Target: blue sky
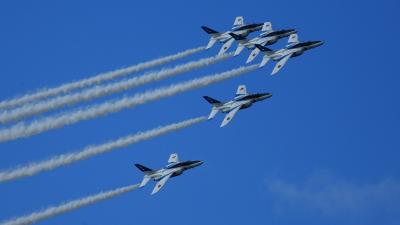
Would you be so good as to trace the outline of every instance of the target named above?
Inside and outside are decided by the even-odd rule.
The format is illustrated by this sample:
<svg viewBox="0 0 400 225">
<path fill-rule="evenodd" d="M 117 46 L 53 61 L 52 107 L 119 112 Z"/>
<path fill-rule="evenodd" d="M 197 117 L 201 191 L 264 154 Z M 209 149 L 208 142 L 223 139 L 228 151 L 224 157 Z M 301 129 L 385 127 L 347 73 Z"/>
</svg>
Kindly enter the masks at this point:
<svg viewBox="0 0 400 225">
<path fill-rule="evenodd" d="M 230 28 L 236 16 L 241 15 L 249 22 L 271 21 L 274 28 L 297 28 L 301 40 L 325 40 L 324 45 L 290 61 L 277 76 L 271 77 L 272 64 L 251 74 L 107 116 L 80 123 L 29 138 L 0 144 L 0 169 L 4 170 L 22 164 L 79 149 L 87 145 L 100 143 L 136 132 L 198 116 L 208 115 L 210 107 L 200 96 L 207 95 L 223 100 L 230 100 L 239 84 L 246 84 L 249 92 L 272 92 L 273 97 L 239 113 L 228 127 L 220 129 L 221 114 L 212 121 L 49 172 L 0 185 L 0 221 L 58 204 L 69 200 L 139 182 L 143 176 L 132 164 L 139 163 L 155 168 L 164 166 L 170 153 L 177 152 L 182 159 L 200 159 L 206 161 L 202 166 L 170 181 L 158 195 L 150 196 L 153 182 L 146 188 L 46 220 L 41 224 L 156 224 L 160 223 L 193 224 L 241 224 L 245 223 L 268 224 L 400 224 L 400 190 L 399 140 L 400 124 L 398 50 L 397 37 L 400 33 L 397 27 L 399 2 L 395 1 L 251 1 L 241 2 L 204 0 L 196 2 L 178 1 L 70 1 L 62 3 L 53 1 L 19 2 L 3 1 L 0 5 L 0 97 L 4 99 L 44 87 L 49 87 L 207 44 L 208 37 L 199 27 L 207 25 L 221 31 Z M 239 57 L 167 80 L 94 101 L 90 104 L 216 72 L 220 72 L 243 65 L 247 57 L 246 50 Z M 163 67 L 216 54 L 218 49 L 214 48 Z M 285 45 L 283 40 L 271 47 L 275 49 Z"/>
</svg>

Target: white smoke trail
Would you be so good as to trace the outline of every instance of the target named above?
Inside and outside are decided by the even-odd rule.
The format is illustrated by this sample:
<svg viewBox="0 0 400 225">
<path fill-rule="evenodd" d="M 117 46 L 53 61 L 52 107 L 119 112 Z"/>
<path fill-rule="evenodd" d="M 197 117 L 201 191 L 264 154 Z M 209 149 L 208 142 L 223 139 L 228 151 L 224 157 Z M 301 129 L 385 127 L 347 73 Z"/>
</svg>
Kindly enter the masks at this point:
<svg viewBox="0 0 400 225">
<path fill-rule="evenodd" d="M 119 100 L 106 102 L 92 107 L 57 116 L 50 117 L 35 121 L 27 125 L 23 123 L 18 124 L 6 129 L 0 130 L 0 142 L 3 142 L 13 140 L 24 137 L 28 137 L 37 134 L 50 130 L 58 128 L 75 123 L 111 113 L 117 112 L 126 108 L 130 108 L 149 102 L 175 95 L 179 93 L 202 87 L 247 73 L 257 69 L 259 65 L 251 65 L 249 66 L 242 67 L 228 71 L 191 80 L 166 87 L 149 91 L 129 97 L 125 97 Z"/>
<path fill-rule="evenodd" d="M 44 101 L 36 103 L 23 105 L 23 106 L 12 110 L 6 111 L 0 113 L 0 123 L 5 123 L 18 120 L 41 113 L 59 108 L 63 106 L 70 105 L 83 101 L 86 101 L 103 96 L 119 92 L 152 82 L 167 78 L 176 75 L 196 69 L 224 60 L 233 56 L 233 54 L 226 54 L 226 55 L 210 57 L 190 62 L 157 72 L 150 73 L 145 75 L 131 78 L 127 80 L 105 85 L 94 87 L 80 92 L 58 97 Z"/>
<path fill-rule="evenodd" d="M 7 171 L 0 172 L 0 182 L 9 181 L 28 176 L 32 176 L 41 172 L 50 170 L 92 157 L 104 153 L 119 149 L 120 148 L 163 135 L 175 131 L 200 123 L 206 120 L 206 117 L 199 117 L 172 124 L 166 126 L 158 127 L 154 129 L 124 137 L 95 146 L 89 146 L 80 151 L 61 155 L 45 160 L 38 162 L 34 162 L 22 167 Z"/>
<path fill-rule="evenodd" d="M 139 184 L 135 184 L 104 192 L 100 192 L 100 193 L 64 203 L 57 206 L 51 206 L 44 210 L 32 213 L 28 215 L 9 220 L 2 223 L 0 225 L 25 225 L 30 224 L 44 220 L 55 216 L 61 214 L 80 208 L 84 206 L 96 203 L 100 201 L 106 200 L 120 195 L 134 190 L 139 188 Z"/>
<path fill-rule="evenodd" d="M 191 49 L 172 55 L 164 57 L 125 68 L 105 73 L 99 74 L 95 76 L 77 81 L 64 84 L 57 87 L 44 89 L 33 93 L 24 95 L 13 99 L 1 101 L 0 104 L 0 109 L 4 109 L 11 108 L 33 101 L 61 94 L 64 94 L 73 90 L 85 87 L 109 80 L 128 75 L 129 74 L 145 70 L 146 69 L 157 66 L 174 61 L 179 59 L 196 53 L 201 51 L 205 49 L 205 47 L 200 47 Z"/>
</svg>

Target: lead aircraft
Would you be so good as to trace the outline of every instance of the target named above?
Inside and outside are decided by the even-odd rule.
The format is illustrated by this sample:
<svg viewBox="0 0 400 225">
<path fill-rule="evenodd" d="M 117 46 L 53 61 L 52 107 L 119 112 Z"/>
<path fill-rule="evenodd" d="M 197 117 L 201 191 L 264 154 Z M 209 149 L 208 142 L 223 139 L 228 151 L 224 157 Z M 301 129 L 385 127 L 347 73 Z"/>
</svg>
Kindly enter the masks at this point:
<svg viewBox="0 0 400 225">
<path fill-rule="evenodd" d="M 211 36 L 211 37 L 208 44 L 205 49 L 207 49 L 211 48 L 217 41 L 224 44 L 223 45 L 218 54 L 218 55 L 222 55 L 223 54 L 230 48 L 234 41 L 234 40 L 229 33 L 233 33 L 237 35 L 242 35 L 240 36 L 246 37 L 252 32 L 261 30 L 264 24 L 260 23 L 255 23 L 247 24 L 247 26 L 244 22 L 244 18 L 242 16 L 238 16 L 235 20 L 233 26 L 233 28 L 229 31 L 223 32 L 219 32 L 213 29 L 206 26 L 201 27 L 205 32 Z"/>
<path fill-rule="evenodd" d="M 229 102 L 223 103 L 208 96 L 204 96 L 202 97 L 212 105 L 212 109 L 208 119 L 214 118 L 218 112 L 227 113 L 220 127 L 224 127 L 230 122 L 237 112 L 241 109 L 249 108 L 253 103 L 264 100 L 273 96 L 271 93 L 264 93 L 248 94 L 246 90 L 246 85 L 240 85 L 237 90 L 235 98 Z"/>
<path fill-rule="evenodd" d="M 143 179 L 139 187 L 143 187 L 152 179 L 157 182 L 151 194 L 152 195 L 158 192 L 165 184 L 169 179 L 169 178 L 181 175 L 185 171 L 201 165 L 204 162 L 199 160 L 191 161 L 182 161 L 184 162 L 179 161 L 178 154 L 174 153 L 170 155 L 167 166 L 161 169 L 157 170 L 153 170 L 146 167 L 140 164 L 135 164 L 135 166 L 145 174 Z"/>
<path fill-rule="evenodd" d="M 297 34 L 293 34 L 289 36 L 288 43 L 285 48 L 275 51 L 272 50 L 264 46 L 256 44 L 255 46 L 261 51 L 265 54 L 261 63 L 258 67 L 263 67 L 271 60 L 278 61 L 273 70 L 271 75 L 278 73 L 290 58 L 296 57 L 302 55 L 306 51 L 319 46 L 323 44 L 323 41 L 315 41 L 299 42 Z"/>
</svg>

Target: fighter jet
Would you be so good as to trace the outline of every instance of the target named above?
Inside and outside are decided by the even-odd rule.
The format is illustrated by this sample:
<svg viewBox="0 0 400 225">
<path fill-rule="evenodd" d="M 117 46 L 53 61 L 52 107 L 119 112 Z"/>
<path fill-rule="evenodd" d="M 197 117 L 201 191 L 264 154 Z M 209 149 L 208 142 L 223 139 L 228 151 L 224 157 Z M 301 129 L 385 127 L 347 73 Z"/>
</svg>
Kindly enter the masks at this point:
<svg viewBox="0 0 400 225">
<path fill-rule="evenodd" d="M 296 57 L 303 54 L 305 50 L 306 51 L 319 46 L 323 44 L 323 41 L 315 41 L 299 42 L 297 34 L 293 34 L 289 36 L 288 44 L 285 48 L 275 51 L 261 45 L 256 44 L 256 47 L 260 50 L 265 54 L 261 63 L 259 67 L 265 66 L 270 59 L 278 62 L 272 71 L 271 76 L 279 72 L 289 59 L 289 58 Z"/>
<path fill-rule="evenodd" d="M 261 31 L 264 32 L 259 35 L 259 36 L 249 40 L 241 35 L 238 35 L 234 33 L 229 33 L 235 40 L 239 42 L 238 46 L 234 54 L 234 56 L 236 56 L 240 54 L 242 50 L 246 47 L 247 49 L 252 50 L 252 51 L 247 60 L 246 63 L 249 63 L 259 54 L 260 50 L 254 46 L 257 44 L 264 46 L 269 45 L 271 45 L 275 43 L 280 39 L 288 36 L 297 32 L 295 29 L 286 29 L 278 30 L 274 31 L 272 28 L 272 24 L 270 22 L 266 22 L 263 26 Z"/>
<path fill-rule="evenodd" d="M 206 48 L 207 49 L 211 48 L 217 41 L 224 44 L 223 45 L 218 54 L 218 55 L 222 55 L 223 54 L 230 48 L 234 41 L 234 39 L 228 33 L 232 33 L 246 37 L 252 32 L 257 31 L 262 29 L 263 24 L 261 23 L 254 23 L 248 24 L 246 25 L 242 16 L 240 16 L 235 19 L 232 30 L 230 31 L 222 32 L 222 33 L 210 28 L 206 26 L 201 27 L 205 32 L 211 36 L 211 37 L 208 44 Z"/>
<path fill-rule="evenodd" d="M 271 97 L 273 95 L 270 93 L 266 93 L 248 94 L 246 90 L 246 85 L 240 85 L 237 90 L 235 98 L 229 102 L 223 103 L 219 101 L 207 96 L 202 97 L 212 105 L 212 109 L 208 119 L 213 119 L 219 111 L 220 112 L 227 113 L 220 127 L 224 127 L 230 122 L 237 112 L 241 109 L 249 108 L 253 103 L 264 100 Z"/>
<path fill-rule="evenodd" d="M 204 162 L 199 160 L 192 161 L 188 161 L 180 162 L 178 158 L 178 154 L 175 153 L 170 155 L 167 166 L 164 168 L 157 170 L 153 170 L 139 164 L 134 165 L 145 174 L 143 179 L 139 187 L 143 187 L 152 179 L 157 182 L 151 194 L 152 195 L 158 192 L 165 184 L 169 179 L 169 178 L 181 175 L 185 170 L 191 169 L 200 165 Z"/>
</svg>

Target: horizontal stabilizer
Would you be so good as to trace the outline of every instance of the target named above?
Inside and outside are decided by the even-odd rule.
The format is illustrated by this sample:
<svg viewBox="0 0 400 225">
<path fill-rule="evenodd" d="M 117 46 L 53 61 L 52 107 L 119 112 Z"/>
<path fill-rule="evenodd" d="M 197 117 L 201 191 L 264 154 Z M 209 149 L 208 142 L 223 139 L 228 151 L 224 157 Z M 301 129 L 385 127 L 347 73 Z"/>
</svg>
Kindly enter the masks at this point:
<svg viewBox="0 0 400 225">
<path fill-rule="evenodd" d="M 220 110 L 216 107 L 213 107 L 209 115 L 208 120 L 213 119 Z"/>
<path fill-rule="evenodd" d="M 244 48 L 245 46 L 242 44 L 240 42 L 234 54 L 234 56 L 236 56 L 240 54 Z"/>
<path fill-rule="evenodd" d="M 213 37 L 211 37 L 206 47 L 206 49 L 207 49 L 211 48 L 216 42 L 218 40 Z"/>
<path fill-rule="evenodd" d="M 269 62 L 271 58 L 266 55 L 263 57 L 263 59 L 261 63 L 260 62 L 259 68 L 263 67 Z"/>
<path fill-rule="evenodd" d="M 143 187 L 150 181 L 151 177 L 147 175 L 145 175 L 142 181 L 139 186 L 139 187 Z"/>
</svg>

